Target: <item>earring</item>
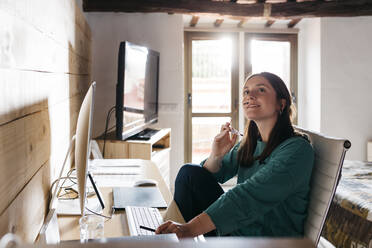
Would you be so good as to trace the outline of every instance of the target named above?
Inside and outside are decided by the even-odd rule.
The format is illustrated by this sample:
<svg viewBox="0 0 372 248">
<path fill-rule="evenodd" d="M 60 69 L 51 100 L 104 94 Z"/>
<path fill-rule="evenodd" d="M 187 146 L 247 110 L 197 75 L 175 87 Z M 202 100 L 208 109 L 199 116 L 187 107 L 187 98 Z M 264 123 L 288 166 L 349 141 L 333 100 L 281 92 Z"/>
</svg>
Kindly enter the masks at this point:
<svg viewBox="0 0 372 248">
<path fill-rule="evenodd" d="M 283 109 L 280 109 L 279 112 L 281 116 L 283 112 Z"/>
</svg>

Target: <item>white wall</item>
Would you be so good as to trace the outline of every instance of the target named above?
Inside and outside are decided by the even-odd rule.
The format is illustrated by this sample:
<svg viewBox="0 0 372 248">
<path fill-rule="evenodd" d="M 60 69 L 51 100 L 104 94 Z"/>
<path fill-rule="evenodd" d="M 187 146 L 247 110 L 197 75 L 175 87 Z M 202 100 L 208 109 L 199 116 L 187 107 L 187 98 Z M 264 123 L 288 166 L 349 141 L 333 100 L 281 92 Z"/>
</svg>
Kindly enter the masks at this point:
<svg viewBox="0 0 372 248">
<path fill-rule="evenodd" d="M 184 94 L 183 71 L 183 23 L 181 15 L 129 13 L 85 13 L 92 31 L 92 79 L 97 81 L 97 91 L 94 116 L 94 137 L 100 134 L 104 131 L 106 116 L 109 109 L 115 105 L 117 74 L 117 70 L 118 50 L 120 42 L 126 40 L 137 44 L 146 46 L 160 52 L 160 67 L 159 78 L 160 82 L 159 91 L 159 122 L 155 127 L 170 127 L 172 130 L 171 147 L 172 145 L 171 160 L 171 182 L 172 182 L 180 166 L 182 165 L 184 157 L 183 149 L 184 145 L 184 116 L 183 112 Z M 115 124 L 114 114 L 111 118 L 111 126 Z"/>
<path fill-rule="evenodd" d="M 352 149 L 348 152 L 347 159 L 366 160 L 366 141 L 372 138 L 370 127 L 372 123 L 372 101 L 369 96 L 371 89 L 372 75 L 367 73 L 369 68 L 372 64 L 372 50 L 368 49 L 372 41 L 372 17 L 357 17 L 355 18 L 321 18 L 303 19 L 298 26 L 299 30 L 299 105 L 298 114 L 299 125 L 310 129 L 320 131 L 330 135 L 344 137 L 350 139 L 352 143 Z M 97 81 L 97 97 L 94 124 L 94 136 L 103 132 L 107 110 L 115 104 L 115 89 L 117 69 L 117 60 L 119 41 L 127 40 L 153 48 L 161 53 L 160 84 L 160 117 L 158 127 L 172 127 L 171 179 L 172 183 L 179 168 L 183 164 L 184 153 L 183 134 L 184 126 L 183 103 L 184 94 L 183 71 L 183 26 L 182 15 L 152 14 L 85 13 L 93 34 L 92 38 L 93 42 L 92 51 L 93 55 L 92 78 Z M 114 117 L 110 123 L 114 125 Z"/>
<path fill-rule="evenodd" d="M 321 99 L 320 95 L 321 83 L 321 49 L 320 44 L 321 40 L 320 33 L 320 21 L 319 17 L 314 19 L 303 19 L 298 26 L 299 30 L 298 39 L 298 59 L 299 63 L 298 70 L 298 125 L 302 127 L 317 131 L 320 131 L 320 121 Z"/>
<path fill-rule="evenodd" d="M 299 90 L 302 95 L 299 110 L 299 125 L 317 130 L 319 124 L 320 131 L 328 135 L 347 138 L 351 141 L 352 145 L 345 159 L 358 160 L 367 160 L 366 144 L 368 140 L 372 140 L 372 99 L 371 95 L 372 89 L 372 76 L 370 72 L 372 64 L 372 52 L 370 48 L 372 43 L 372 17 L 349 17 L 345 18 L 334 18 L 306 19 L 300 22 L 299 49 Z M 320 93 L 320 102 L 318 99 Z"/>
<path fill-rule="evenodd" d="M 321 79 L 322 83 L 321 106 L 321 131 L 327 134 L 349 138 L 353 146 L 347 155 L 347 159 L 367 160 L 367 140 L 372 139 L 372 76 L 371 72 L 372 64 L 372 17 L 350 17 L 348 18 L 322 18 L 321 23 L 321 32 L 322 40 L 321 47 L 322 55 L 321 60 L 322 68 Z"/>
</svg>

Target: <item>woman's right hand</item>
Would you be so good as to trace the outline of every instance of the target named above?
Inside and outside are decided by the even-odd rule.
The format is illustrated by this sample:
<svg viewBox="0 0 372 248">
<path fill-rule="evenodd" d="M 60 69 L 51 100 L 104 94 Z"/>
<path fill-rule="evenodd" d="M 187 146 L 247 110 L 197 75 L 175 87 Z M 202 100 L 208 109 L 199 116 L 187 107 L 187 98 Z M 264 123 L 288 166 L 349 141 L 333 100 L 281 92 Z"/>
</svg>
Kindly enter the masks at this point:
<svg viewBox="0 0 372 248">
<path fill-rule="evenodd" d="M 219 134 L 215 136 L 212 146 L 212 149 L 211 156 L 216 158 L 220 158 L 230 151 L 233 146 L 234 146 L 237 139 L 237 135 L 235 134 L 230 134 L 231 129 L 230 124 L 229 122 L 228 122 L 221 126 L 221 130 Z"/>
<path fill-rule="evenodd" d="M 205 168 L 212 173 L 215 173 L 219 171 L 221 167 L 221 163 L 224 155 L 229 152 L 234 145 L 237 139 L 237 134 L 234 134 L 230 135 L 231 128 L 229 123 L 224 124 L 226 125 L 222 125 L 220 133 L 215 136 L 212 146 L 212 151 L 209 157 L 206 162 L 205 162 L 203 167 Z"/>
</svg>

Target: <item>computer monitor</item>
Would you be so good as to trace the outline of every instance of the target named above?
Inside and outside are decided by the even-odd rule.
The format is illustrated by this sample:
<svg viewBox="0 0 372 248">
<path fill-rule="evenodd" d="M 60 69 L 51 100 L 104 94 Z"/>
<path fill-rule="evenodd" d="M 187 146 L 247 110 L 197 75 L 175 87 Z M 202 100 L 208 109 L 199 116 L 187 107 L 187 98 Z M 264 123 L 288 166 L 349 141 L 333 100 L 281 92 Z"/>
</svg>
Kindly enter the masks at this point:
<svg viewBox="0 0 372 248">
<path fill-rule="evenodd" d="M 77 188 L 79 199 L 58 201 L 57 210 L 57 215 L 84 215 L 86 203 L 93 212 L 104 208 L 104 204 L 100 196 L 100 194 L 91 176 L 89 177 L 99 199 L 93 199 L 87 202 L 87 185 L 88 167 L 90 152 L 90 143 L 92 135 L 92 127 L 94 100 L 96 82 L 93 82 L 85 96 L 80 109 L 77 121 L 75 140 L 75 163 L 77 183 Z M 51 200 L 50 208 L 53 208 L 53 202 L 57 195 L 59 188 L 59 180 L 55 191 Z M 68 156 L 73 145 L 74 137 L 66 156 L 65 163 Z M 64 162 L 59 178 L 61 177 L 65 164 Z"/>
<path fill-rule="evenodd" d="M 96 83 L 94 81 L 90 87 L 82 103 L 78 117 L 76 130 L 75 153 L 75 164 L 77 180 L 78 191 L 80 203 L 80 207 L 81 215 L 84 215 L 86 196 L 86 182 L 88 174 L 88 164 L 90 152 L 90 142 L 92 134 L 92 120 L 93 114 L 94 96 Z"/>
</svg>

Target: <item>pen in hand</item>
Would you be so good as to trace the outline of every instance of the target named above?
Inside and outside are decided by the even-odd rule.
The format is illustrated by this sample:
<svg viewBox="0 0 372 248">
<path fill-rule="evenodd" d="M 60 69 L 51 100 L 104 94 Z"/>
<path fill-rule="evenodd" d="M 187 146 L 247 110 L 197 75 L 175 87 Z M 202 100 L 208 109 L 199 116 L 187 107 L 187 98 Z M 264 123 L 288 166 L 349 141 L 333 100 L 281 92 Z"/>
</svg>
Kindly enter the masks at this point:
<svg viewBox="0 0 372 248">
<path fill-rule="evenodd" d="M 142 229 L 153 232 L 155 232 L 155 229 L 150 228 L 145 226 L 140 225 L 139 227 Z"/>
<path fill-rule="evenodd" d="M 236 134 L 242 136 L 244 135 L 239 131 L 238 130 L 231 127 L 231 131 L 229 131 L 233 134 Z"/>
</svg>

